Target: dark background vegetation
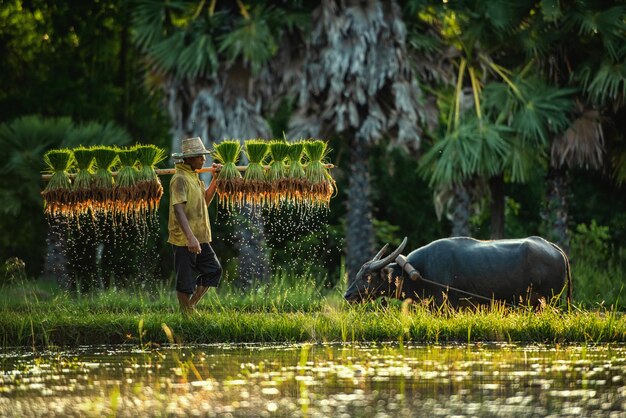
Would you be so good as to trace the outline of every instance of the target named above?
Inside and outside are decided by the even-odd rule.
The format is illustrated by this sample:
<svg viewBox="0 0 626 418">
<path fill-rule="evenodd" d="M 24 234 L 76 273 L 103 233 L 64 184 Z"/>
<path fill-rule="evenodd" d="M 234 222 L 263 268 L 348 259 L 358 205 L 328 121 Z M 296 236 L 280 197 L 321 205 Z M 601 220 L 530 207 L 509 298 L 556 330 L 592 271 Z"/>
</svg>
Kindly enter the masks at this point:
<svg viewBox="0 0 626 418">
<path fill-rule="evenodd" d="M 121 145 L 130 142 L 152 143 L 171 151 L 172 136 L 163 93 L 158 87 L 158 75 L 148 72 L 145 54 L 133 43 L 131 10 L 135 3 L 120 0 L 8 1 L 0 3 L 0 118 L 3 156 L 0 160 L 0 262 L 5 263 L 1 278 L 8 280 L 12 274 L 8 260 L 13 257 L 24 260 L 28 277 L 39 277 L 44 269 L 48 226 L 42 212 L 42 203 L 38 193 L 45 185 L 38 177 L 44 168 L 42 156 L 47 149 L 76 145 L 67 139 L 54 138 L 51 127 L 58 118 L 69 118 L 68 130 L 79 130 L 94 124 L 98 125 L 90 139 L 94 143 L 112 141 L 102 136 L 108 126 L 116 126 L 128 135 L 116 134 Z M 585 264 L 577 272 L 589 282 L 596 280 L 616 295 L 626 281 L 623 275 L 626 235 L 626 188 L 614 177 L 614 168 L 606 157 L 606 164 L 598 170 L 579 168 L 568 170 L 569 189 L 568 228 L 571 234 L 571 254 L 573 263 Z M 452 234 L 451 222 L 445 217 L 437 218 L 433 202 L 433 189 L 424 175 L 418 172 L 418 160 L 415 155 L 390 146 L 389 139 L 375 144 L 370 153 L 371 199 L 376 249 L 387 242 L 396 243 L 408 235 L 410 246 L 416 247 Z M 332 202 L 323 225 L 313 227 L 322 238 L 316 240 L 314 235 L 295 241 L 310 242 L 311 253 L 327 246 L 331 253 L 312 254 L 327 275 L 322 279 L 329 287 L 337 284 L 342 267 L 346 222 L 348 178 L 350 172 L 349 143 L 337 135 L 328 138 L 332 151 L 328 158 L 339 167 L 333 171 L 339 192 Z M 541 210 L 545 205 L 547 165 L 537 164 L 526 184 L 505 180 L 505 237 L 521 237 L 541 233 Z M 166 279 L 171 275 L 171 253 L 166 243 L 168 190 L 164 179 L 165 194 L 159 211 L 160 235 L 146 246 L 134 248 L 131 241 L 125 247 L 110 247 L 111 260 L 128 260 L 129 253 L 148 250 L 156 258 L 137 264 L 152 270 L 155 278 Z M 625 113 L 623 103 L 617 103 L 609 121 L 611 141 L 607 141 L 605 153 L 608 157 L 624 151 Z M 478 205 L 471 218 L 471 234 L 477 238 L 490 239 L 490 205 L 485 199 L 474 202 Z M 227 238 L 232 232 L 232 225 L 214 225 L 215 249 L 223 260 L 235 259 L 238 254 Z M 294 110 L 285 97 L 274 97 L 286 102 L 269 115 L 274 137 L 281 137 Z M 275 246 L 274 267 L 288 264 L 290 257 L 287 242 Z M 592 286 L 587 299 L 600 303 L 606 296 Z M 402 5 L 408 14 L 416 4 L 428 8 L 428 2 L 409 2 Z M 613 2 L 587 2 L 597 8 L 614 6 Z M 422 149 L 427 150 L 434 139 L 425 134 Z M 214 205 L 211 210 L 212 219 L 219 215 Z M 29 136 L 23 125 L 30 127 L 35 134 Z M 626 77 L 623 60 L 619 71 Z M 610 277 L 608 282 L 601 281 L 599 276 Z M 85 267 L 79 264 L 75 269 L 82 272 Z"/>
</svg>

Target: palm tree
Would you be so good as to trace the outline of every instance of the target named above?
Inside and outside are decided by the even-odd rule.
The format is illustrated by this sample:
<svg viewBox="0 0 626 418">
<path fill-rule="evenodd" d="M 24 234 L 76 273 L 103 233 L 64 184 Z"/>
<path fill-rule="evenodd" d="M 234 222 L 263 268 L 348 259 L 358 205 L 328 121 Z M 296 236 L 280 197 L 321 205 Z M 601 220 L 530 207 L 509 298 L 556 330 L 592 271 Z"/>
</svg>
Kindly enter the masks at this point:
<svg viewBox="0 0 626 418">
<path fill-rule="evenodd" d="M 421 21 L 439 34 L 442 62 L 457 69 L 457 77 L 439 86 L 442 127 L 432 147 L 421 160 L 421 171 L 430 178 L 431 186 L 441 191 L 436 195 L 441 203 L 443 196 L 453 196 L 448 200 L 455 209 L 455 213 L 465 215 L 454 218 L 453 235 L 469 231 L 468 184 L 488 185 L 491 197 L 491 238 L 502 238 L 504 234 L 504 174 L 512 181 L 526 182 L 530 167 L 537 162 L 537 153 L 528 151 L 539 149 L 548 142 L 548 132 L 560 132 L 566 127 L 569 90 L 557 89 L 529 75 L 532 66 L 519 59 L 519 54 L 509 45 L 523 26 L 531 9 L 528 4 L 520 3 L 474 1 L 470 7 L 466 4 L 434 4 L 419 16 Z M 463 202 L 466 209 L 460 210 L 457 201 Z"/>
<path fill-rule="evenodd" d="M 371 146 L 385 136 L 391 137 L 396 144 L 415 150 L 419 148 L 421 132 L 418 99 L 420 95 L 406 56 L 406 30 L 397 1 L 347 1 L 323 0 L 313 14 L 313 27 L 307 44 L 301 87 L 297 98 L 295 114 L 290 122 L 290 136 L 295 137 L 320 137 L 341 136 L 350 153 L 346 235 L 346 269 L 350 278 L 354 277 L 361 264 L 371 257 L 373 236 L 372 211 L 370 200 L 369 151 Z"/>
<path fill-rule="evenodd" d="M 587 1 L 561 5 L 557 3 L 548 17 L 538 22 L 534 27 L 535 32 L 558 37 L 549 46 L 530 44 L 529 52 L 540 62 L 544 77 L 556 85 L 575 86 L 579 91 L 573 112 L 573 121 L 564 133 L 553 138 L 551 147 L 550 166 L 547 177 L 546 204 L 542 214 L 546 235 L 565 249 L 569 248 L 568 217 L 568 169 L 579 168 L 602 170 L 606 163 L 605 128 L 623 107 L 626 94 L 626 48 L 624 42 L 626 34 L 626 5 L 608 6 Z M 613 159 L 616 180 L 620 182 L 620 160 L 624 154 L 615 153 Z"/>
<path fill-rule="evenodd" d="M 43 215 L 43 201 L 41 197 L 41 173 L 44 168 L 43 155 L 49 149 L 62 143 L 65 135 L 72 125 L 70 118 L 44 120 L 35 116 L 25 116 L 0 126 L 0 145 L 9 152 L 9 158 L 2 162 L 2 171 L 8 174 L 0 179 L 0 194 L 3 204 L 0 210 L 9 217 L 11 224 L 31 225 L 26 234 L 31 241 L 46 239 L 46 250 L 43 277 L 58 277 L 62 282 L 68 279 L 64 246 L 60 238 L 60 225 L 53 224 L 46 228 Z M 7 251 L 16 252 L 8 255 L 18 256 L 26 261 L 26 265 L 39 264 L 34 256 L 26 251 L 21 253 L 20 243 L 17 239 L 13 247 Z M 6 232 L 10 231 L 10 226 L 6 224 Z M 21 187 L 14 187 L 17 182 Z"/>
<path fill-rule="evenodd" d="M 271 2 L 258 2 L 251 10 L 241 2 L 197 2 L 176 0 L 165 3 L 140 0 L 134 11 L 135 41 L 147 58 L 147 80 L 165 92 L 165 105 L 171 120 L 172 152 L 178 151 L 180 138 L 195 136 L 218 142 L 226 138 L 271 138 L 271 130 L 264 113 L 274 100 L 273 94 L 282 86 L 280 77 L 271 71 L 273 58 L 285 59 L 283 54 L 277 54 L 280 44 L 286 41 L 288 32 L 293 31 L 302 15 L 299 11 L 299 1 L 290 5 L 290 9 L 274 7 Z M 244 287 L 254 278 L 268 278 L 269 270 L 262 218 L 248 214 L 247 219 L 238 233 L 237 245 L 239 250 L 239 283 Z"/>
</svg>

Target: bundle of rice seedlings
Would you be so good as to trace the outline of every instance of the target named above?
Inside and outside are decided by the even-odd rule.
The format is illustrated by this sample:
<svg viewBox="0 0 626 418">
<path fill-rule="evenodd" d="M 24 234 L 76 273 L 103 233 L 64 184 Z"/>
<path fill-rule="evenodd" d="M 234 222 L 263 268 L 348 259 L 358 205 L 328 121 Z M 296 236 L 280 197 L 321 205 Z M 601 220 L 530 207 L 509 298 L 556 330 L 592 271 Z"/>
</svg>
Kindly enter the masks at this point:
<svg viewBox="0 0 626 418">
<path fill-rule="evenodd" d="M 76 164 L 77 172 L 73 182 L 73 193 L 72 204 L 75 215 L 83 215 L 88 213 L 92 208 L 92 200 L 93 196 L 92 192 L 94 159 L 94 150 L 86 147 L 78 147 L 73 150 L 74 157 Z"/>
<path fill-rule="evenodd" d="M 285 198 L 287 187 L 286 169 L 285 162 L 289 152 L 289 144 L 286 142 L 277 140 L 269 143 L 271 159 L 269 170 L 267 175 L 267 179 L 269 183 L 269 205 L 271 206 L 278 207 Z"/>
<path fill-rule="evenodd" d="M 244 177 L 243 186 L 243 190 L 245 202 L 253 207 L 262 206 L 264 202 L 267 191 L 267 184 L 265 180 L 265 170 L 262 164 L 269 152 L 269 143 L 263 140 L 252 139 L 245 141 L 244 148 L 245 153 L 249 161 Z"/>
<path fill-rule="evenodd" d="M 155 145 L 150 144 L 148 145 L 138 145 L 134 147 L 140 167 L 136 177 L 136 202 L 138 205 L 137 211 L 148 214 L 153 213 L 157 210 L 163 193 L 163 188 L 161 183 L 155 170 L 155 166 L 166 158 L 165 151 Z"/>
<path fill-rule="evenodd" d="M 71 150 L 67 149 L 62 149 L 58 150 L 49 150 L 44 156 L 44 160 L 48 168 L 47 170 L 52 176 L 42 194 L 44 201 L 44 213 L 50 217 L 65 216 L 69 217 L 72 213 L 71 208 L 71 200 L 72 196 L 71 189 L 71 184 L 68 172 L 73 162 L 73 154 Z"/>
<path fill-rule="evenodd" d="M 117 151 L 120 164 L 115 184 L 114 192 L 115 198 L 116 212 L 125 218 L 135 215 L 140 209 L 137 198 L 138 191 L 136 186 L 138 171 L 135 166 L 137 159 L 137 151 L 133 148 L 128 149 L 121 149 Z"/>
<path fill-rule="evenodd" d="M 288 201 L 298 207 L 303 201 L 303 197 L 306 190 L 306 175 L 302 161 L 304 153 L 304 141 L 297 141 L 289 144 L 288 156 L 287 160 L 288 166 L 287 177 L 289 180 L 286 191 L 287 195 L 286 197 Z"/>
<path fill-rule="evenodd" d="M 304 143 L 304 151 L 309 161 L 305 168 L 306 175 L 308 184 L 306 192 L 307 203 L 313 206 L 328 206 L 330 199 L 333 195 L 335 190 L 335 182 L 330 175 L 329 171 L 325 166 L 325 159 L 329 151 L 326 142 L 319 140 L 311 140 Z"/>
<path fill-rule="evenodd" d="M 243 199 L 243 179 L 236 166 L 242 149 L 239 140 L 225 140 L 217 144 L 214 144 L 214 149 L 212 153 L 212 157 L 223 166 L 218 175 L 216 182 L 216 191 L 218 195 L 218 202 L 224 207 L 228 207 L 232 208 L 236 205 L 241 206 Z"/>
<path fill-rule="evenodd" d="M 107 146 L 97 146 L 92 148 L 96 164 L 96 170 L 93 179 L 92 196 L 92 207 L 95 213 L 106 215 L 112 214 L 114 210 L 113 205 L 114 198 L 113 191 L 114 180 L 111 169 L 116 162 L 117 157 L 117 153 L 115 149 Z"/>
</svg>

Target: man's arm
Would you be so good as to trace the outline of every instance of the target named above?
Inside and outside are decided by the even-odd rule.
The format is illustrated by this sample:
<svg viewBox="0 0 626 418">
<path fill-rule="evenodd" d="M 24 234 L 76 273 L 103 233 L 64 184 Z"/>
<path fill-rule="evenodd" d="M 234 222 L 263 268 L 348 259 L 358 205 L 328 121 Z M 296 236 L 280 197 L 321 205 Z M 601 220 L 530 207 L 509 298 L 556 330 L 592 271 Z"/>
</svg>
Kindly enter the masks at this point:
<svg viewBox="0 0 626 418">
<path fill-rule="evenodd" d="M 190 252 L 197 254 L 201 253 L 201 248 L 199 242 L 191 230 L 188 220 L 184 211 L 185 203 L 174 204 L 174 210 L 175 216 L 185 235 L 187 239 L 187 247 Z"/>
<path fill-rule="evenodd" d="M 213 199 L 214 196 L 216 191 L 216 180 L 218 176 L 219 171 L 223 165 L 214 163 L 213 162 L 212 167 L 215 169 L 212 175 L 212 178 L 210 183 L 205 192 L 205 201 L 207 205 L 209 205 Z"/>
</svg>

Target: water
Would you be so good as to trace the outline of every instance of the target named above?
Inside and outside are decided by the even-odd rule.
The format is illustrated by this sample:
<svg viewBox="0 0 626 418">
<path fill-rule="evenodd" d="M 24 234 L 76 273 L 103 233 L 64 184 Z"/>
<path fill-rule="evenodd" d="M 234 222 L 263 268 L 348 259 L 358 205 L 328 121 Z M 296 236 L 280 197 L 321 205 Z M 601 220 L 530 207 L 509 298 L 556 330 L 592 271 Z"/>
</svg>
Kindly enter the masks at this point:
<svg viewBox="0 0 626 418">
<path fill-rule="evenodd" d="M 333 286 L 336 282 L 337 270 L 340 264 L 343 244 L 342 232 L 333 229 L 328 222 L 328 209 L 321 207 L 300 207 L 284 203 L 273 208 L 253 207 L 226 209 L 220 206 L 212 221 L 214 238 L 219 242 L 225 242 L 236 248 L 243 243 L 249 243 L 252 237 L 259 241 L 264 241 L 266 254 L 258 260 L 245 260 L 252 271 L 242 276 L 264 277 L 264 267 L 271 269 L 274 274 L 282 272 L 303 276 L 321 278 Z M 223 258 L 221 263 L 226 264 L 229 259 Z M 241 272 L 237 271 L 235 276 L 241 276 Z M 244 260 L 240 260 L 239 268 Z"/>
<path fill-rule="evenodd" d="M 626 346 L 526 346 L 490 344 L 439 346 L 384 344 L 306 344 L 302 345 L 215 345 L 142 350 L 135 347 L 87 347 L 71 351 L 52 351 L 34 353 L 6 350 L 0 355 L 2 366 L 2 384 L 0 388 L 0 416 L 214 416 L 408 417 L 413 416 L 626 416 Z"/>
<path fill-rule="evenodd" d="M 77 214 L 70 217 L 50 219 L 49 243 L 54 241 L 53 250 L 61 254 L 64 261 L 62 271 L 52 271 L 65 289 L 86 291 L 114 286 L 121 287 L 142 285 L 158 275 L 158 267 L 154 260 L 158 258 L 157 243 L 160 239 L 159 234 L 159 221 L 157 212 L 132 213 L 128 216 L 124 215 L 115 216 L 110 213 L 101 212 Z"/>
</svg>

